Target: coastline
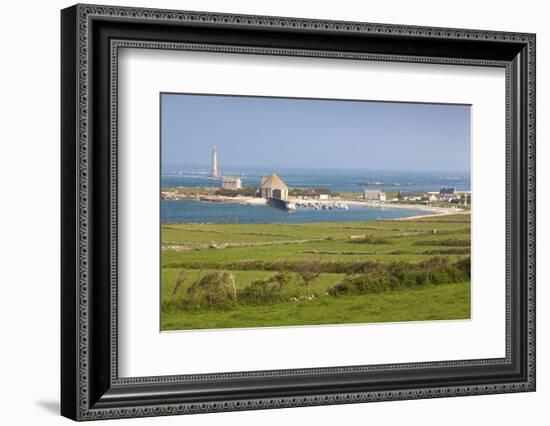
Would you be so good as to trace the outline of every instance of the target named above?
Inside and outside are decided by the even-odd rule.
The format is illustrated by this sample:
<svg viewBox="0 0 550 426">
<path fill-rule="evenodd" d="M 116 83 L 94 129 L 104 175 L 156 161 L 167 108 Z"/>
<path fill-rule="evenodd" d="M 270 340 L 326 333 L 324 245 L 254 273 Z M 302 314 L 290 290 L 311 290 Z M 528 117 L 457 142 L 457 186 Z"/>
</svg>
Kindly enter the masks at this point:
<svg viewBox="0 0 550 426">
<path fill-rule="evenodd" d="M 305 200 L 294 197 L 289 197 L 289 201 L 294 203 L 298 201 L 304 203 L 311 205 L 315 204 L 320 205 L 331 205 L 335 203 L 339 203 L 356 206 L 361 206 L 367 208 L 385 208 L 409 210 L 418 210 L 428 212 L 424 215 L 411 216 L 403 218 L 387 219 L 390 220 L 407 220 L 448 215 L 453 214 L 461 214 L 470 211 L 456 206 L 448 207 L 435 206 L 416 204 L 409 204 L 385 202 L 371 202 L 363 200 L 334 199 L 326 200 Z M 161 200 L 184 200 L 208 202 L 213 203 L 234 204 L 264 206 L 268 204 L 266 199 L 257 197 L 243 196 L 239 195 L 232 197 L 213 194 L 197 194 L 193 195 L 171 191 L 161 191 Z"/>
<path fill-rule="evenodd" d="M 411 220 L 423 218 L 436 217 L 449 215 L 456 214 L 464 214 L 469 213 L 469 210 L 463 209 L 459 207 L 447 207 L 435 206 L 412 204 L 384 203 L 386 204 L 369 204 L 369 207 L 374 207 L 378 206 L 398 209 L 413 210 L 419 210 L 428 212 L 429 214 L 405 217 L 401 218 L 387 219 L 388 220 Z"/>
</svg>

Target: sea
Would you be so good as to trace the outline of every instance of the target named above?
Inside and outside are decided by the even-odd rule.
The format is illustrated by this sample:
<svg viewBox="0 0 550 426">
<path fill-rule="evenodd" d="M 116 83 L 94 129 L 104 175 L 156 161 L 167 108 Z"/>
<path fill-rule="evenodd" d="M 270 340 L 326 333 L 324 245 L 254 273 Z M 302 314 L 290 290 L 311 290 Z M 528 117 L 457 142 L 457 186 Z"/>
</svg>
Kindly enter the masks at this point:
<svg viewBox="0 0 550 426">
<path fill-rule="evenodd" d="M 273 223 L 302 223 L 344 221 L 366 221 L 401 218 L 429 214 L 425 210 L 384 207 L 367 207 L 350 205 L 348 210 L 340 209 L 315 210 L 310 208 L 298 207 L 296 211 L 290 212 L 269 206 L 247 205 L 232 203 L 217 203 L 192 200 L 161 200 L 161 219 L 163 223 L 248 223 L 252 224 Z M 427 192 L 438 191 L 443 187 L 454 187 L 459 191 L 470 191 L 470 174 L 421 173 L 417 172 L 402 173 L 390 172 L 367 172 L 360 170 L 296 170 L 290 169 L 272 170 L 235 168 L 221 171 L 223 175 L 240 177 L 243 185 L 258 187 L 261 178 L 274 172 L 290 187 L 303 189 L 308 188 L 324 188 L 334 192 L 361 192 L 365 187 L 387 191 L 420 191 Z M 161 175 L 161 188 L 194 187 L 219 187 L 221 179 L 210 179 L 208 169 L 187 169 L 168 171 Z"/>
</svg>

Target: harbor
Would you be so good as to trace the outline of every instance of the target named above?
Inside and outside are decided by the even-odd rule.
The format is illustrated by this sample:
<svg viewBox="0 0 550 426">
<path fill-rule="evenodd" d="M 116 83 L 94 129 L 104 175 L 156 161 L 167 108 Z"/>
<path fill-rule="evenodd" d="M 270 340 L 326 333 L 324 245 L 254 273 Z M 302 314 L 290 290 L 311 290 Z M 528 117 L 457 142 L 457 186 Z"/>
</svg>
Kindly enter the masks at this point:
<svg viewBox="0 0 550 426">
<path fill-rule="evenodd" d="M 211 151 L 211 168 L 209 172 L 181 173 L 163 177 L 161 196 L 161 222 L 226 223 L 302 223 L 318 221 L 361 221 L 455 214 L 467 211 L 469 197 L 469 182 L 450 177 L 402 176 L 399 182 L 395 176 L 388 176 L 383 180 L 377 176 L 371 180 L 365 179 L 365 174 L 356 171 L 347 173 L 335 172 L 331 175 L 326 171 L 285 171 L 282 178 L 276 171 L 266 175 L 247 170 L 236 173 L 224 173 L 220 170 L 216 146 Z M 420 187 L 431 190 L 416 190 Z M 365 186 L 368 181 L 373 186 Z M 440 185 L 439 190 L 433 190 Z"/>
<path fill-rule="evenodd" d="M 190 199 L 161 201 L 161 217 L 162 223 L 175 223 L 250 224 L 291 224 L 323 222 L 353 222 L 370 221 L 382 219 L 396 219 L 400 218 L 433 214 L 433 212 L 415 208 L 403 209 L 378 206 L 379 207 L 370 206 L 360 203 L 350 203 L 347 209 L 305 207 L 301 206 L 292 211 L 271 207 L 265 199 L 260 202 L 252 202 L 260 199 L 245 200 L 238 202 L 207 202 Z"/>
</svg>

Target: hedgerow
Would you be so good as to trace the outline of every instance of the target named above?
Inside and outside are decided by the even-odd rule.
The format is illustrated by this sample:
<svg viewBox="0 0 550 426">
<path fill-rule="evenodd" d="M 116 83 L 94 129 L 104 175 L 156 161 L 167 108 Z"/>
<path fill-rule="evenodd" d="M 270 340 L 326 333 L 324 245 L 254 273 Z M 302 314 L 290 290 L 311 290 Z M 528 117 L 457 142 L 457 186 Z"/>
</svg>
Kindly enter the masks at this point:
<svg viewBox="0 0 550 426">
<path fill-rule="evenodd" d="M 387 265 L 378 265 L 360 274 L 348 274 L 340 281 L 327 289 L 327 294 L 334 296 L 377 293 L 408 288 L 413 288 L 465 281 L 470 280 L 470 258 L 468 257 L 451 264 L 446 258 L 433 258 L 423 262 L 416 263 L 394 262 Z"/>
</svg>

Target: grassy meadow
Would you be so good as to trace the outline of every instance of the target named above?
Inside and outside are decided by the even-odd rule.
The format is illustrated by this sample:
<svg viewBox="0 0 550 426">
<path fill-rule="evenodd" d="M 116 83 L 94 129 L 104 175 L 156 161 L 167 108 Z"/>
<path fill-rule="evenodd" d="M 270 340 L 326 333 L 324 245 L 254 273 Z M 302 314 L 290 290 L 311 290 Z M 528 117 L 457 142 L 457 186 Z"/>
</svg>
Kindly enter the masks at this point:
<svg viewBox="0 0 550 426">
<path fill-rule="evenodd" d="M 470 291 L 469 268 L 470 244 L 470 214 L 461 214 L 413 219 L 364 222 L 335 222 L 300 224 L 162 224 L 162 330 L 252 327 L 461 319 L 470 318 Z"/>
</svg>

